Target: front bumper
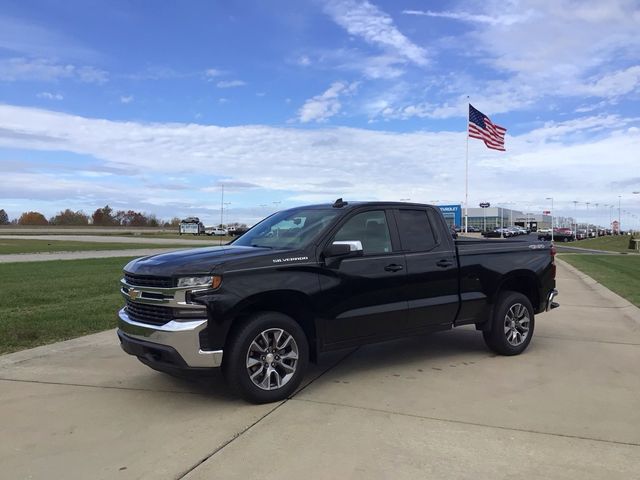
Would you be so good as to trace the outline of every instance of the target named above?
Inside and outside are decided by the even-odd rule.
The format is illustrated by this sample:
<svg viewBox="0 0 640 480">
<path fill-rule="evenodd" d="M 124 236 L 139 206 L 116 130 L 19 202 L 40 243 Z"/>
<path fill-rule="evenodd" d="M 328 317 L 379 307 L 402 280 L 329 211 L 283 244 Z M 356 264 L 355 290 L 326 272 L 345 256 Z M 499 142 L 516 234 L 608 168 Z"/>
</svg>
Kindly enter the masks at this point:
<svg viewBox="0 0 640 480">
<path fill-rule="evenodd" d="M 128 353 L 151 362 L 168 363 L 173 364 L 177 367 L 192 368 L 214 368 L 222 365 L 223 350 L 209 351 L 203 351 L 200 347 L 199 333 L 206 328 L 208 319 L 196 319 L 188 321 L 180 321 L 172 320 L 163 325 L 153 325 L 137 322 L 129 318 L 124 308 L 119 311 L 118 328 L 118 333 L 123 350 Z"/>
</svg>

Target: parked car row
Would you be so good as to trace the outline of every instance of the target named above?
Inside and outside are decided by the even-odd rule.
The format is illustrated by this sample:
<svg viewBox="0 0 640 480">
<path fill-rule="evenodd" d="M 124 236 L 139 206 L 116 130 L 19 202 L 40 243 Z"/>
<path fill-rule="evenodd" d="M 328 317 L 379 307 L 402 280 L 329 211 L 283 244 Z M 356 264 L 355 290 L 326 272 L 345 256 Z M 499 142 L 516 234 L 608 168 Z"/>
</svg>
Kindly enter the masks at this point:
<svg viewBox="0 0 640 480">
<path fill-rule="evenodd" d="M 531 231 L 523 227 L 515 226 L 514 227 L 496 228 L 493 230 L 487 231 L 482 233 L 483 236 L 487 238 L 507 238 L 516 237 L 522 235 L 528 235 Z"/>
</svg>

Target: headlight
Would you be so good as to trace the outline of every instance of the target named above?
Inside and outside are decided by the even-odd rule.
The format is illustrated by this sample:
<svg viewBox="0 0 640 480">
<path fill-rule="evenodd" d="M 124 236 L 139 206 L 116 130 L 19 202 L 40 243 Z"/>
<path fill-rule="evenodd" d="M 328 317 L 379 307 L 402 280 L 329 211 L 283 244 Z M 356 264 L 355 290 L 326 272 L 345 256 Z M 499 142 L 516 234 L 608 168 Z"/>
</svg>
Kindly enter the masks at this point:
<svg viewBox="0 0 640 480">
<path fill-rule="evenodd" d="M 197 276 L 195 277 L 183 277 L 178 279 L 177 287 L 202 287 L 217 288 L 220 286 L 222 279 L 220 276 Z"/>
</svg>

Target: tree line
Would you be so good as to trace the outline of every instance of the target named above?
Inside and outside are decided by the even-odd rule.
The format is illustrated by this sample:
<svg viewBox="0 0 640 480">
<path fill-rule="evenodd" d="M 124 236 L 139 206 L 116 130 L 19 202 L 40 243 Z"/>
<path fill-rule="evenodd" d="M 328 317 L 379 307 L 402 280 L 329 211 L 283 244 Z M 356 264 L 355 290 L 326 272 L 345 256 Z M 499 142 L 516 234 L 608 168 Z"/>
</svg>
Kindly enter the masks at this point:
<svg viewBox="0 0 640 480">
<path fill-rule="evenodd" d="M 41 213 L 36 211 L 30 211 L 22 213 L 19 217 L 10 220 L 8 215 L 4 209 L 0 209 L 0 225 L 16 224 L 19 225 L 46 225 L 79 226 L 89 225 L 102 226 L 152 227 L 176 227 L 180 224 L 180 219 L 175 217 L 170 220 L 166 221 L 157 218 L 155 214 L 148 214 L 131 210 L 122 210 L 114 211 L 108 204 L 106 206 L 95 210 L 91 215 L 85 214 L 82 210 L 74 211 L 70 209 L 66 209 L 53 216 L 48 219 Z"/>
</svg>

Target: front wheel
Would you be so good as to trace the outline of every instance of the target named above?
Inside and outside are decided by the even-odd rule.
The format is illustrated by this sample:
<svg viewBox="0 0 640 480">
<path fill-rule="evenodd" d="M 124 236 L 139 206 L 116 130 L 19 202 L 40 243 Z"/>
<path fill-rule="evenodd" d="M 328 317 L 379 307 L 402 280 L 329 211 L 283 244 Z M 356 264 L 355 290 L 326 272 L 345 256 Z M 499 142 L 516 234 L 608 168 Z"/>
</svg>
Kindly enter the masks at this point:
<svg viewBox="0 0 640 480">
<path fill-rule="evenodd" d="M 490 331 L 483 331 L 483 337 L 488 347 L 496 353 L 507 356 L 520 354 L 527 348 L 533 336 L 535 321 L 533 308 L 528 298 L 523 293 L 508 291 L 501 294 L 495 307 Z"/>
<path fill-rule="evenodd" d="M 231 388 L 248 401 L 255 403 L 265 403 L 283 400 L 293 393 L 302 380 L 308 363 L 308 343 L 305 333 L 298 323 L 286 315 L 274 312 L 263 312 L 251 316 L 232 336 L 224 352 L 223 371 Z"/>
</svg>

